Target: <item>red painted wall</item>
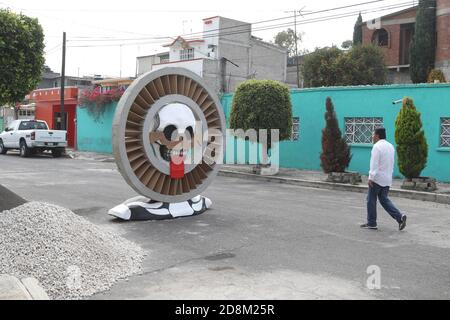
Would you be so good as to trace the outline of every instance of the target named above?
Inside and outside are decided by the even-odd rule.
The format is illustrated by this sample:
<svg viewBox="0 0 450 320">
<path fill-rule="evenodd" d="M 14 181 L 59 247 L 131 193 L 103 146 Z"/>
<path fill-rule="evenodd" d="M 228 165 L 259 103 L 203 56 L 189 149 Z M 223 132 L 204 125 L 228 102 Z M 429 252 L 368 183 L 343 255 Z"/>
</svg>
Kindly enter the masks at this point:
<svg viewBox="0 0 450 320">
<path fill-rule="evenodd" d="M 43 120 L 47 122 L 50 129 L 56 129 L 56 125 L 55 112 L 60 112 L 59 89 L 42 89 L 34 91 L 31 95 L 36 102 L 35 119 L 38 120 Z M 78 88 L 69 88 L 65 90 L 65 101 L 64 110 L 67 114 L 67 124 L 68 146 L 72 148 L 75 146 L 75 139 L 76 131 L 75 122 L 78 91 Z"/>
</svg>

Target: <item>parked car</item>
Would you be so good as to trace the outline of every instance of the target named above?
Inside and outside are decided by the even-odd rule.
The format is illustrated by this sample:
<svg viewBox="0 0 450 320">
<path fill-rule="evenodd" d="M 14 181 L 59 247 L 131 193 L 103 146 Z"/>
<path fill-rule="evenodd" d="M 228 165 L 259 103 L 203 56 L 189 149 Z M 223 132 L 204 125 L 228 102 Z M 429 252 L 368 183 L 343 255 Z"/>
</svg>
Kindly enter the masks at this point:
<svg viewBox="0 0 450 320">
<path fill-rule="evenodd" d="M 51 151 L 53 157 L 59 157 L 64 153 L 67 146 L 67 132 L 60 130 L 49 130 L 46 122 L 38 120 L 14 120 L 0 135 L 0 154 L 6 154 L 8 150 L 15 149 L 19 149 L 21 157 L 27 157 L 31 154 L 41 153 L 47 150 Z"/>
</svg>

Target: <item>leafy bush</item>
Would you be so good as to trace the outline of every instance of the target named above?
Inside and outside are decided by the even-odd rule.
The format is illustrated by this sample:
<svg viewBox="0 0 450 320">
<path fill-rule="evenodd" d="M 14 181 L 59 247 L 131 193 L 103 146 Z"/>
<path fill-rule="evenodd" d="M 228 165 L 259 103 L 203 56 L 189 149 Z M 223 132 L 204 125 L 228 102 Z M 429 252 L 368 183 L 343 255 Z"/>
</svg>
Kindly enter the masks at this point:
<svg viewBox="0 0 450 320">
<path fill-rule="evenodd" d="M 446 81 L 444 73 L 439 69 L 434 69 L 429 73 L 428 78 L 428 83 L 435 83 L 436 80 L 440 82 L 438 83 L 445 83 Z"/>
<path fill-rule="evenodd" d="M 334 86 L 338 85 L 340 81 L 338 76 L 338 72 L 336 62 L 338 58 L 342 55 L 342 51 L 336 47 L 332 47 L 330 48 L 325 48 L 317 49 L 313 52 L 305 56 L 304 64 L 302 66 L 302 72 L 304 79 L 305 86 L 309 87 Z"/>
<path fill-rule="evenodd" d="M 326 101 L 326 112 L 325 114 L 326 126 L 322 131 L 322 152 L 320 157 L 321 161 L 321 167 L 325 173 L 338 172 L 344 172 L 349 165 L 352 157 L 350 151 L 350 149 L 346 141 L 342 136 L 338 123 L 332 100 L 329 96 Z"/>
<path fill-rule="evenodd" d="M 387 71 L 384 60 L 384 55 L 380 48 L 374 45 L 371 44 L 367 45 L 359 45 L 353 46 L 351 50 L 346 54 L 341 55 L 336 62 L 337 66 L 336 68 L 340 74 L 340 80 L 338 81 L 338 85 L 346 86 L 351 85 L 378 85 L 385 84 Z"/>
<path fill-rule="evenodd" d="M 384 60 L 384 55 L 379 47 L 370 44 L 368 45 L 355 45 L 349 50 L 345 52 L 335 47 L 318 49 L 314 52 L 306 56 L 302 70 L 305 81 L 305 86 L 309 87 L 332 86 L 366 85 L 379 84 L 384 84 L 386 81 L 386 68 Z"/>
<path fill-rule="evenodd" d="M 427 162 L 428 152 L 428 147 L 424 132 L 422 128 L 421 114 L 417 111 L 412 99 L 408 98 L 404 98 L 402 108 L 399 113 L 396 122 L 395 140 L 397 145 L 399 171 L 408 179 L 418 178 L 425 167 Z"/>
<path fill-rule="evenodd" d="M 109 90 L 105 92 L 101 92 L 101 87 L 96 87 L 96 88 L 83 91 L 79 98 L 79 102 L 80 108 L 86 108 L 89 114 L 93 117 L 95 121 L 99 121 L 102 116 L 106 110 L 107 106 L 114 102 L 119 101 L 123 94 L 125 90 L 122 88 L 116 88 Z"/>
<path fill-rule="evenodd" d="M 292 131 L 292 106 L 288 87 L 281 83 L 270 80 L 248 80 L 239 85 L 233 99 L 232 109 L 230 119 L 230 127 L 235 130 L 240 129 L 246 131 L 250 129 L 255 129 L 258 133 L 260 129 L 267 129 L 269 134 L 268 139 L 268 148 L 270 149 L 270 143 L 271 139 L 270 132 L 271 129 L 278 129 L 280 141 L 290 139 Z"/>
</svg>

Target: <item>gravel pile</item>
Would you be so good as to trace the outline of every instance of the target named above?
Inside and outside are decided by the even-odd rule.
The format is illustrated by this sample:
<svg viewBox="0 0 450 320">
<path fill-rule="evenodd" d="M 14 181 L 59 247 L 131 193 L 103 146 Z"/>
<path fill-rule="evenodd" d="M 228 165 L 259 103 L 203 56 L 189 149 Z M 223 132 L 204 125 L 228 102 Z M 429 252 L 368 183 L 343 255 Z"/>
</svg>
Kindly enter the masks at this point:
<svg viewBox="0 0 450 320">
<path fill-rule="evenodd" d="M 67 209 L 46 203 L 30 202 L 14 209 L 0 213 L 0 274 L 10 274 L 19 278 L 34 277 L 39 280 L 49 296 L 53 299 L 78 299 L 109 289 L 117 280 L 124 279 L 133 274 L 141 272 L 141 264 L 145 254 L 139 246 L 113 233 L 91 223 Z"/>
</svg>

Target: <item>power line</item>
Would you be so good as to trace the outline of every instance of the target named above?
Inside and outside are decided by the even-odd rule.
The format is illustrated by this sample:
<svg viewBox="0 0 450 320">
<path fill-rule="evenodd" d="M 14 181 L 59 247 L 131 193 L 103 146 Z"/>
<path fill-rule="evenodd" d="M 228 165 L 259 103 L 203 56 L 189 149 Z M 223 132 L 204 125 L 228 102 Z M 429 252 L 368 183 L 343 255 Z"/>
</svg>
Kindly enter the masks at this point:
<svg viewBox="0 0 450 320">
<path fill-rule="evenodd" d="M 401 4 L 387 6 L 376 9 L 371 9 L 361 10 L 350 12 L 314 18 L 309 19 L 298 22 L 297 21 L 297 25 L 304 25 L 313 23 L 322 22 L 340 19 L 349 17 L 354 16 L 360 13 L 370 13 L 402 8 L 410 6 L 410 2 Z M 124 46 L 144 45 L 149 44 L 160 44 L 164 42 L 158 41 L 144 41 L 144 39 L 139 42 L 126 42 L 109 44 L 99 45 L 92 45 L 88 44 L 78 45 L 73 45 L 69 47 L 75 48 L 102 47 L 115 47 L 123 45 Z M 277 29 L 285 27 L 293 26 L 292 22 L 285 23 L 258 27 L 253 29 L 252 31 L 255 32 Z M 247 33 L 251 30 L 247 30 L 243 31 L 238 31 L 223 33 L 219 32 L 214 34 L 207 34 L 202 38 L 205 39 L 221 36 L 235 35 L 238 34 Z M 186 38 L 186 40 L 191 40 L 193 39 Z"/>
<path fill-rule="evenodd" d="M 185 37 L 197 35 L 204 35 L 209 33 L 231 29 L 236 29 L 242 27 L 247 27 L 250 25 L 254 25 L 283 20 L 295 18 L 291 14 L 291 16 L 287 16 L 265 20 L 249 23 L 240 24 L 233 26 L 222 28 L 213 29 L 205 31 L 200 32 L 190 33 L 180 35 L 181 37 Z M 365 2 L 349 5 L 327 9 L 320 10 L 306 13 L 302 14 L 302 16 L 306 16 L 313 15 L 326 12 L 341 10 L 364 5 L 387 1 L 385 0 L 374 0 Z M 138 38 L 120 39 L 123 40 L 148 40 L 161 39 L 161 37 L 145 37 L 143 38 Z M 165 39 L 172 39 L 176 38 L 176 36 L 166 36 Z M 109 41 L 106 39 L 102 40 L 85 40 L 88 41 Z M 73 41 L 83 41 L 81 40 L 70 40 Z"/>
</svg>

